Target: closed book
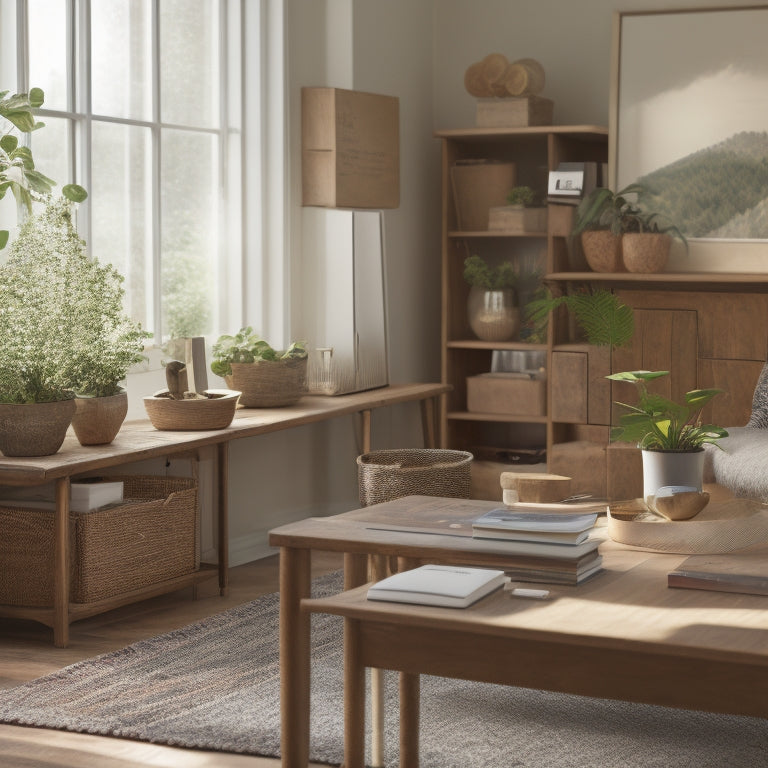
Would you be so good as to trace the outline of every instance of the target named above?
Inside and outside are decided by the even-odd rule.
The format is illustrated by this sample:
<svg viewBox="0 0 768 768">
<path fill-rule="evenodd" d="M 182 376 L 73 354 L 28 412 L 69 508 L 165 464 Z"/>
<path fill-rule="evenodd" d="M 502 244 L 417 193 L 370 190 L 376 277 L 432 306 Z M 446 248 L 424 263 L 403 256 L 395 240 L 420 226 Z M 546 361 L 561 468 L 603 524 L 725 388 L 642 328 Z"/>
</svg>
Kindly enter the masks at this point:
<svg viewBox="0 0 768 768">
<path fill-rule="evenodd" d="M 599 537 L 592 536 L 577 544 L 567 544 L 547 542 L 525 541 L 520 541 L 510 538 L 510 532 L 496 529 L 473 528 L 473 538 L 503 542 L 504 551 L 509 555 L 540 560 L 548 560 L 574 561 L 587 554 L 596 550 L 603 539 Z"/>
<path fill-rule="evenodd" d="M 468 606 L 502 586 L 506 580 L 505 571 L 445 565 L 424 565 L 417 568 L 395 574 L 371 586 L 367 594 L 368 600 L 376 600 L 451 607 L 462 608 Z"/>
<path fill-rule="evenodd" d="M 70 488 L 70 510 L 78 513 L 87 512 L 111 504 L 123 501 L 123 483 L 119 481 L 100 481 L 98 482 L 72 482 Z"/>
<path fill-rule="evenodd" d="M 746 554 L 696 555 L 687 558 L 677 569 L 668 574 L 668 586 L 747 594 L 768 595 L 768 552 Z"/>
<path fill-rule="evenodd" d="M 504 508 L 498 508 L 485 513 L 473 521 L 473 528 L 490 528 L 508 531 L 521 531 L 547 533 L 580 533 L 588 530 L 594 526 L 598 516 L 595 512 L 566 514 L 557 512 L 553 513 L 538 511 L 511 510 Z"/>
</svg>

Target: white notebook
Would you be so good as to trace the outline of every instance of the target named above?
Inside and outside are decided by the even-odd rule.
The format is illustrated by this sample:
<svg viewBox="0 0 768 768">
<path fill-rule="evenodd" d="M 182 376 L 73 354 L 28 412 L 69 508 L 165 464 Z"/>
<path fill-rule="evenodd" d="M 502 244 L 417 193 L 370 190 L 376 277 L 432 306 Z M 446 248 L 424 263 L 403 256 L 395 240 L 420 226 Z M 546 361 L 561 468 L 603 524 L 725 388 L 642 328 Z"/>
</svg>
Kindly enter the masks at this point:
<svg viewBox="0 0 768 768">
<path fill-rule="evenodd" d="M 377 600 L 463 608 L 468 606 L 502 586 L 506 579 L 504 571 L 447 565 L 424 565 L 417 568 L 395 574 L 371 586 L 367 594 L 368 600 Z"/>
</svg>

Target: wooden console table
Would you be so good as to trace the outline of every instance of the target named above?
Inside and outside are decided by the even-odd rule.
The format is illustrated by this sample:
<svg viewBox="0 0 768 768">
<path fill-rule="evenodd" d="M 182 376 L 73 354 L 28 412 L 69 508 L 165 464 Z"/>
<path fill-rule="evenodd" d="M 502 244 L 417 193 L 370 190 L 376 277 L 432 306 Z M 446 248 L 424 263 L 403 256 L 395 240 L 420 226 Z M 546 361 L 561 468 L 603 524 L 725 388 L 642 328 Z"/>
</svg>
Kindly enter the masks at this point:
<svg viewBox="0 0 768 768">
<path fill-rule="evenodd" d="M 425 446 L 437 446 L 436 417 L 440 399 L 451 387 L 440 384 L 406 384 L 332 397 L 310 395 L 304 397 L 294 406 L 270 409 L 239 409 L 230 427 L 222 430 L 198 431 L 158 431 L 146 420 L 126 422 L 111 445 L 81 447 L 72 433 L 68 434 L 60 451 L 52 456 L 23 458 L 0 458 L 0 486 L 33 486 L 54 482 L 56 505 L 54 517 L 54 604 L 50 607 L 0 606 L 0 617 L 32 619 L 53 627 L 55 646 L 66 647 L 69 637 L 69 624 L 73 621 L 143 599 L 176 590 L 218 575 L 220 594 L 226 594 L 228 565 L 228 451 L 231 440 L 256 436 L 323 421 L 343 415 L 360 414 L 362 418 L 362 444 L 364 453 L 371 450 L 371 411 L 378 408 L 408 402 L 420 402 Z M 217 447 L 218 485 L 217 492 L 218 562 L 216 566 L 204 565 L 199 571 L 104 600 L 83 604 L 70 603 L 69 495 L 71 478 L 77 475 L 148 459 L 196 451 L 211 444 Z"/>
</svg>

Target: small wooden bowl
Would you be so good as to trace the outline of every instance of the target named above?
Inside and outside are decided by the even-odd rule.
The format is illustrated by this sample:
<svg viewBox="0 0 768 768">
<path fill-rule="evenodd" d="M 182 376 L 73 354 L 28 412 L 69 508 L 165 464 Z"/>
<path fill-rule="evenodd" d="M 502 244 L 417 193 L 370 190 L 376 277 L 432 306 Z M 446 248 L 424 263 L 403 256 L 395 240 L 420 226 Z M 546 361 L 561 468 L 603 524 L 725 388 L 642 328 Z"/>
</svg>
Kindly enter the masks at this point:
<svg viewBox="0 0 768 768">
<path fill-rule="evenodd" d="M 651 509 L 660 515 L 671 521 L 686 520 L 693 518 L 709 503 L 709 493 L 692 490 L 660 496 L 648 496 L 648 504 Z"/>
<path fill-rule="evenodd" d="M 151 424 L 158 430 L 189 431 L 223 429 L 229 426 L 233 420 L 240 395 L 239 391 L 221 389 L 205 390 L 206 398 L 177 400 L 155 395 L 142 398 Z"/>
</svg>

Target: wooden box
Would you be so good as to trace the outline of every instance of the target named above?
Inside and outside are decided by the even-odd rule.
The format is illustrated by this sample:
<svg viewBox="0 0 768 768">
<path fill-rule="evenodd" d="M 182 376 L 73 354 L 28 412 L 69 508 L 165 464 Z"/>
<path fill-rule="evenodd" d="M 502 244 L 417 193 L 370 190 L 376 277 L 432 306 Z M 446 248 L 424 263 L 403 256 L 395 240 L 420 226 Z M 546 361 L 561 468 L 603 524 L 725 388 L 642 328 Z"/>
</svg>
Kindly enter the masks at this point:
<svg viewBox="0 0 768 768">
<path fill-rule="evenodd" d="M 195 571 L 199 566 L 198 539 L 197 484 L 191 479 L 160 476 L 127 476 L 113 479 L 123 480 L 125 503 L 70 515 L 70 601 L 88 603 L 108 598 Z M 54 532 L 54 511 L 46 509 L 25 508 L 22 500 L 17 507 L 6 501 L 0 509 L 0 525 L 5 533 L 0 542 L 0 604 L 39 607 L 53 606 Z"/>
<path fill-rule="evenodd" d="M 492 231 L 542 233 L 547 231 L 547 207 L 525 207 L 513 205 L 490 208 L 488 229 Z"/>
<path fill-rule="evenodd" d="M 467 377 L 467 410 L 471 412 L 529 416 L 544 416 L 546 412 L 546 381 L 523 378 L 518 374 L 499 372 Z"/>
<path fill-rule="evenodd" d="M 553 121 L 553 101 L 539 96 L 479 99 L 477 103 L 476 118 L 476 126 L 482 128 L 497 128 L 551 125 Z"/>
<path fill-rule="evenodd" d="M 399 204 L 399 99 L 394 97 L 334 88 L 302 87 L 302 203 L 306 206 L 350 208 L 397 208 Z"/>
</svg>

